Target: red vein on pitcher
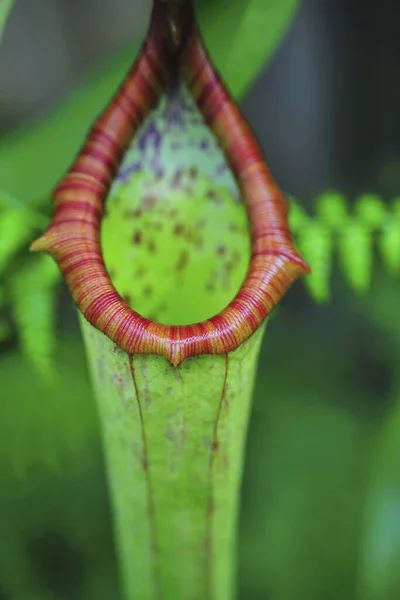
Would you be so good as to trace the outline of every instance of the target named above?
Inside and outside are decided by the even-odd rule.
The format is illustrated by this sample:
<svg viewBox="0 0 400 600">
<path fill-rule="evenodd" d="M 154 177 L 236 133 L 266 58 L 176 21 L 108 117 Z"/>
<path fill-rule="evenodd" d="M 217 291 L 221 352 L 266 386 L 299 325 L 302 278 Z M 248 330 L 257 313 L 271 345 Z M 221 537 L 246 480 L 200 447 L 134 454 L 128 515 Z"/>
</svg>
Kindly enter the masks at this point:
<svg viewBox="0 0 400 600">
<path fill-rule="evenodd" d="M 45 234 L 32 245 L 32 249 L 47 252 L 55 258 L 65 278 L 77 305 L 87 320 L 129 354 L 142 353 L 163 355 L 175 366 L 190 356 L 205 354 L 225 354 L 235 349 L 252 335 L 295 280 L 309 269 L 293 247 L 287 220 L 287 205 L 266 166 L 259 146 L 211 63 L 196 26 L 191 1 L 172 13 L 162 1 L 156 2 L 148 35 L 140 55 L 117 94 L 92 129 L 75 163 L 54 192 L 55 210 L 53 220 Z M 131 140 L 147 115 L 155 105 L 168 84 L 177 74 L 186 84 L 207 124 L 216 137 L 234 174 L 247 208 L 252 246 L 250 265 L 245 281 L 235 298 L 222 312 L 203 322 L 185 326 L 167 326 L 142 317 L 125 303 L 117 292 L 104 265 L 100 240 L 100 228 L 104 205 L 111 184 Z"/>
<path fill-rule="evenodd" d="M 205 551 L 205 576 L 207 597 L 212 597 L 212 587 L 214 558 L 213 554 L 214 550 L 213 527 L 214 499 L 214 479 L 213 475 L 216 456 L 219 449 L 219 427 L 223 406 L 226 401 L 227 387 L 229 367 L 229 354 L 225 355 L 225 371 L 221 393 L 214 422 L 213 433 L 209 461 L 208 486 L 208 494 L 206 520 L 205 543 L 204 547 Z"/>
<path fill-rule="evenodd" d="M 157 536 L 154 501 L 154 493 L 152 480 L 150 474 L 149 456 L 145 422 L 142 403 L 139 388 L 137 384 L 135 367 L 134 362 L 134 355 L 129 356 L 129 367 L 135 395 L 141 429 L 142 447 L 143 456 L 142 457 L 142 464 L 146 482 L 147 504 L 148 520 L 150 528 L 150 538 L 151 560 L 153 573 L 152 580 L 154 586 L 153 595 L 156 599 L 160 597 L 159 590 L 160 579 L 157 564 L 158 553 Z"/>
</svg>

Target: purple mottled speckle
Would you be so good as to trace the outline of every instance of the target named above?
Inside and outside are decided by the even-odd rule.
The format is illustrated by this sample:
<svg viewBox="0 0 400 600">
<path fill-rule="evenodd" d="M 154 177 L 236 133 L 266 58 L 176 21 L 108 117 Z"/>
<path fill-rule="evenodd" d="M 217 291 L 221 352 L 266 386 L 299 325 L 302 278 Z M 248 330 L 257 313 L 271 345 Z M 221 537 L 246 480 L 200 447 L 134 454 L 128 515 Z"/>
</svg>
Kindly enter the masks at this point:
<svg viewBox="0 0 400 600">
<path fill-rule="evenodd" d="M 155 151 L 159 150 L 162 140 L 162 134 L 155 122 L 150 122 L 144 130 L 142 135 L 139 138 L 139 148 L 141 152 L 144 152 L 149 146 L 153 147 Z"/>
<path fill-rule="evenodd" d="M 216 168 L 216 172 L 219 176 L 220 175 L 227 172 L 229 170 L 227 165 L 226 163 L 222 163 Z"/>
<path fill-rule="evenodd" d="M 142 165 L 140 161 L 137 161 L 128 166 L 124 169 L 121 169 L 118 173 L 116 178 L 120 181 L 125 183 L 131 176 L 140 171 Z"/>
<path fill-rule="evenodd" d="M 157 121 L 149 119 L 144 125 L 138 137 L 138 148 L 142 157 L 141 159 L 136 161 L 132 164 L 121 168 L 117 175 L 117 181 L 124 182 L 132 175 L 141 169 L 145 163 L 158 175 L 163 172 L 162 166 L 160 160 L 160 156 L 163 137 L 166 133 L 172 130 L 183 133 L 189 124 L 193 124 L 197 125 L 203 123 L 201 115 L 197 112 L 195 107 L 187 100 L 181 88 L 177 88 L 169 90 L 168 99 Z M 174 142 L 170 145 L 172 150 L 177 150 L 181 149 L 183 145 L 179 142 Z M 195 146 L 195 143 L 188 142 L 191 146 Z"/>
<path fill-rule="evenodd" d="M 201 116 L 197 111 L 193 104 L 189 102 L 185 96 L 181 87 L 171 89 L 168 94 L 168 99 L 162 112 L 162 116 L 165 121 L 165 130 L 168 131 L 175 128 L 185 129 L 188 123 L 198 124 L 204 122 Z"/>
<path fill-rule="evenodd" d="M 154 171 L 156 178 L 160 179 L 164 177 L 165 175 L 165 171 L 163 167 L 161 165 L 154 163 L 155 166 Z"/>
<path fill-rule="evenodd" d="M 218 144 L 215 139 L 207 137 L 206 132 L 207 127 L 202 116 L 183 86 L 170 89 L 167 93 L 167 97 L 162 99 L 160 105 L 146 120 L 140 129 L 131 150 L 128 150 L 125 160 L 116 177 L 116 182 L 124 184 L 128 182 L 131 176 L 142 170 L 150 170 L 156 178 L 164 177 L 168 173 L 174 178 L 174 170 L 173 165 L 166 169 L 165 159 L 176 151 L 177 163 L 181 162 L 181 166 L 190 167 L 190 161 L 193 160 L 193 164 L 202 159 L 202 155 L 211 153 L 211 158 L 206 160 L 206 170 L 210 177 L 215 176 L 225 177 L 230 172 L 229 168 L 218 153 Z M 224 183 L 237 198 L 237 193 L 233 180 L 232 185 Z M 181 178 L 179 174 L 175 182 Z"/>
</svg>

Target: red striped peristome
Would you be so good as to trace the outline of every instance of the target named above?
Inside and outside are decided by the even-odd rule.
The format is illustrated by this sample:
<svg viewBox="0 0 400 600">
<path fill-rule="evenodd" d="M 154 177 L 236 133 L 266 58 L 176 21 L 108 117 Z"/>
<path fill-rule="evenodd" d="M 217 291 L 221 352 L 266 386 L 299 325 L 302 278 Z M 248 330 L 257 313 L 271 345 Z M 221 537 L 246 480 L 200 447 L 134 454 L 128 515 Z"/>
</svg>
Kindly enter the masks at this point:
<svg viewBox="0 0 400 600">
<path fill-rule="evenodd" d="M 293 247 L 287 219 L 287 205 L 265 164 L 260 148 L 209 59 L 196 25 L 192 1 L 174 4 L 175 9 L 170 13 L 168 0 L 155 0 L 149 31 L 139 56 L 117 94 L 92 128 L 84 146 L 73 165 L 54 192 L 55 213 L 48 230 L 32 245 L 32 249 L 46 252 L 55 257 L 78 307 L 88 321 L 129 354 L 141 353 L 162 355 L 176 366 L 188 357 L 205 354 L 225 354 L 235 349 L 254 333 L 294 281 L 310 269 Z M 183 326 L 169 326 L 146 319 L 127 306 L 115 289 L 104 264 L 100 239 L 100 226 L 106 197 L 128 145 L 146 116 L 156 104 L 169 82 L 178 76 L 186 84 L 206 122 L 216 137 L 234 174 L 247 208 L 252 245 L 252 252 L 247 276 L 237 295 L 223 311 L 204 322 Z"/>
</svg>

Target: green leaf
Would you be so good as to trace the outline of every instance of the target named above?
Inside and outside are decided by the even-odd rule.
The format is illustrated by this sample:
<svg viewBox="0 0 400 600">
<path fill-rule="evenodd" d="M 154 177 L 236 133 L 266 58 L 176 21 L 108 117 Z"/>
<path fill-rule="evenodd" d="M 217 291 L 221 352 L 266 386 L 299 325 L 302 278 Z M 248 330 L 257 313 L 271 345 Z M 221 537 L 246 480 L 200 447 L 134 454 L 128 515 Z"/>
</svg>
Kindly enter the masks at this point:
<svg viewBox="0 0 400 600">
<path fill-rule="evenodd" d="M 7 21 L 8 18 L 14 3 L 14 0 L 0 0 L 0 41 L 1 41 Z"/>
<path fill-rule="evenodd" d="M 231 34 L 229 35 L 229 24 L 234 13 L 232 6 L 239 5 L 244 6 L 245 2 L 226 2 L 227 6 L 224 15 L 224 28 L 227 32 L 226 37 L 230 40 L 227 46 L 226 53 L 221 61 L 221 70 L 225 80 L 235 96 L 243 96 L 275 50 L 283 35 L 288 28 L 300 4 L 300 0 L 248 0 L 246 8 L 242 12 L 239 24 L 231 27 Z M 217 20 L 219 25 L 221 31 L 221 21 Z"/>
<path fill-rule="evenodd" d="M 83 141 L 89 126 L 116 89 L 136 52 L 136 48 L 129 47 L 120 52 L 111 64 L 93 76 L 49 117 L 40 124 L 31 124 L 4 137 L 0 146 L 0 180 L 5 191 L 19 199 L 32 202 L 36 198 L 42 198 L 48 203 L 49 192 L 66 169 Z"/>
</svg>

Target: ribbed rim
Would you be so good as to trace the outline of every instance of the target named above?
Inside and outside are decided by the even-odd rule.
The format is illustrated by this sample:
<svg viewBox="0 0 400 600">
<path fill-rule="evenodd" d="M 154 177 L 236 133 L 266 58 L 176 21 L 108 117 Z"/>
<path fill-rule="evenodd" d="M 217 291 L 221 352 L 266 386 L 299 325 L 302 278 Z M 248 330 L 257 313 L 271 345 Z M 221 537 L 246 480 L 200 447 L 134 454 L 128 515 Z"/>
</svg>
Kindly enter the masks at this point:
<svg viewBox="0 0 400 600">
<path fill-rule="evenodd" d="M 196 26 L 191 2 L 175 17 L 171 27 L 171 16 L 165 4 L 156 2 L 148 34 L 140 55 L 117 94 L 93 127 L 76 161 L 54 192 L 55 212 L 48 231 L 32 245 L 32 249 L 49 253 L 56 259 L 78 307 L 88 321 L 129 354 L 141 353 L 163 355 L 175 366 L 190 356 L 206 354 L 224 354 L 237 348 L 254 333 L 294 281 L 310 269 L 294 249 L 288 225 L 286 202 L 267 169 L 259 146 L 212 65 Z M 105 267 L 100 240 L 100 228 L 105 200 L 128 145 L 146 116 L 156 104 L 167 84 L 177 73 L 186 84 L 206 122 L 216 137 L 235 176 L 247 208 L 251 237 L 251 257 L 247 276 L 236 297 L 222 312 L 204 322 L 183 326 L 168 326 L 146 319 L 126 305 L 115 289 Z"/>
</svg>

